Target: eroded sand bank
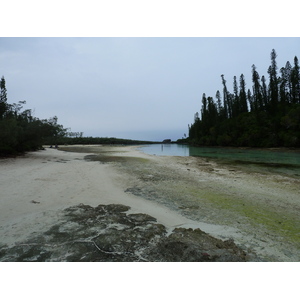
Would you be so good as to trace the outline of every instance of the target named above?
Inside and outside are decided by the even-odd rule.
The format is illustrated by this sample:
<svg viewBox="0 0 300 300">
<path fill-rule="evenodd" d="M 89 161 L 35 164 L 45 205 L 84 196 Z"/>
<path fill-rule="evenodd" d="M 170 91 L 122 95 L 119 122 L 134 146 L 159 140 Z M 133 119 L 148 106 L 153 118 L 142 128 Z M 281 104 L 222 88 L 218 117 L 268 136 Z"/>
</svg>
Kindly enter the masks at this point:
<svg viewBox="0 0 300 300">
<path fill-rule="evenodd" d="M 299 261 L 299 180 L 283 177 L 278 175 L 250 174 L 241 171 L 237 168 L 230 168 L 218 165 L 213 162 L 191 157 L 160 157 L 147 155 L 138 151 L 135 147 L 86 146 L 75 149 L 69 146 L 67 150 L 81 151 L 83 153 L 62 151 L 47 148 L 42 151 L 28 153 L 24 157 L 0 160 L 0 199 L 1 203 L 0 226 L 1 244 L 12 245 L 29 237 L 34 233 L 42 232 L 58 221 L 63 209 L 81 203 L 95 207 L 100 204 L 123 204 L 131 207 L 131 213 L 146 213 L 156 218 L 158 223 L 165 225 L 170 232 L 176 227 L 199 228 L 215 237 L 223 239 L 233 238 L 236 243 L 246 249 L 252 249 L 265 260 L 282 261 Z"/>
</svg>

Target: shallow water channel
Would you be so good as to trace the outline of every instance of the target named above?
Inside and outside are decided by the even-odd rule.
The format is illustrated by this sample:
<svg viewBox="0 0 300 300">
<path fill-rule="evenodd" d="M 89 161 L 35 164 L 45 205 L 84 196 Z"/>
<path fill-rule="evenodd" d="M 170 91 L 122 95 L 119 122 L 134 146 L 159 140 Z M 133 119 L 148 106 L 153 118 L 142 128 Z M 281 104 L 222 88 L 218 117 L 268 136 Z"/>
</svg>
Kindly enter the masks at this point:
<svg viewBox="0 0 300 300">
<path fill-rule="evenodd" d="M 220 163 L 238 165 L 241 167 L 247 168 L 248 170 L 264 172 L 279 173 L 294 177 L 299 178 L 300 174 L 300 151 L 269 149 L 260 149 L 216 147 L 195 147 L 186 145 L 174 144 L 152 144 L 138 148 L 145 153 L 153 155 L 180 156 L 198 156 L 216 160 Z"/>
</svg>

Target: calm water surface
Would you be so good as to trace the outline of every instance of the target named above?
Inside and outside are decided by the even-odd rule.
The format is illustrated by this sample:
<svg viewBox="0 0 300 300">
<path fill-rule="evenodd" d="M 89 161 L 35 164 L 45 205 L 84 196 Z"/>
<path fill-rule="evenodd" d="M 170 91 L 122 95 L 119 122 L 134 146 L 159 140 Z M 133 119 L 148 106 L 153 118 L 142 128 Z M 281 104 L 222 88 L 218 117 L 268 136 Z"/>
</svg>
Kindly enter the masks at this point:
<svg viewBox="0 0 300 300">
<path fill-rule="evenodd" d="M 226 148 L 194 147 L 186 145 L 172 144 L 154 144 L 141 147 L 139 149 L 148 154 L 156 155 L 179 156 L 198 156 L 216 160 L 221 163 L 238 165 L 249 170 L 282 173 L 292 176 L 300 176 L 300 151 L 291 151 L 255 149 L 231 148 Z"/>
</svg>

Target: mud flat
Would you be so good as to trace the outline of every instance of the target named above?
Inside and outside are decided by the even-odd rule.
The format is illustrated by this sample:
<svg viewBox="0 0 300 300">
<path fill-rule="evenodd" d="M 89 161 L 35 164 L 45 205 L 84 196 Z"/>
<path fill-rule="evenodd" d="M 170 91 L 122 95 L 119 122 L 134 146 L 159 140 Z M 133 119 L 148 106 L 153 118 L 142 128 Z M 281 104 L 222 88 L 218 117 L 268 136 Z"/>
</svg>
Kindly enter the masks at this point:
<svg viewBox="0 0 300 300">
<path fill-rule="evenodd" d="M 147 155 L 139 151 L 137 147 L 81 146 L 60 148 L 28 153 L 23 157 L 0 160 L 1 207 L 0 220 L 0 261 L 299 261 L 299 234 L 300 230 L 299 219 L 299 179 L 241 171 L 237 166 L 223 166 L 209 160 L 191 157 L 162 157 Z"/>
</svg>

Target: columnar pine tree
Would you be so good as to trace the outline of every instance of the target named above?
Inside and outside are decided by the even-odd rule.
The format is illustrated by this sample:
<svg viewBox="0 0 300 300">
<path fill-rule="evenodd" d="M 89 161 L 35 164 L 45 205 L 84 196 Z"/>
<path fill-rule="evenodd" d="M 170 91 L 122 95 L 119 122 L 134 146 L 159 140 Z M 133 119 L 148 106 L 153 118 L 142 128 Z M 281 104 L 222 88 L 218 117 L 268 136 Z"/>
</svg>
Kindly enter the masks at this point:
<svg viewBox="0 0 300 300">
<path fill-rule="evenodd" d="M 222 114 L 222 106 L 221 99 L 221 95 L 219 90 L 217 90 L 216 95 L 217 103 L 218 113 L 220 117 Z"/>
<path fill-rule="evenodd" d="M 295 56 L 294 61 L 294 66 L 291 72 L 291 89 L 292 103 L 295 104 L 300 103 L 300 77 L 299 68 L 299 64 L 297 56 Z"/>
<path fill-rule="evenodd" d="M 5 79 L 3 75 L 0 82 L 0 119 L 3 119 L 5 114 L 6 113 L 8 108 L 7 101 L 7 93 Z"/>
<path fill-rule="evenodd" d="M 280 104 L 283 109 L 285 108 L 287 102 L 288 104 L 289 102 L 289 96 L 288 85 L 289 77 L 287 73 L 287 71 L 283 66 L 280 70 L 281 77 L 279 79 L 279 88 Z"/>
<path fill-rule="evenodd" d="M 205 93 L 203 93 L 202 98 L 202 103 L 201 116 L 201 120 L 205 120 L 205 117 L 207 113 L 207 101 Z"/>
<path fill-rule="evenodd" d="M 265 109 L 268 106 L 269 100 L 267 86 L 265 76 L 262 76 L 261 80 L 262 86 L 261 84 L 262 88 L 262 96 L 264 107 Z"/>
<path fill-rule="evenodd" d="M 289 61 L 288 60 L 285 66 L 285 74 L 286 88 L 285 86 L 286 92 L 286 96 L 287 102 L 291 103 L 292 86 L 291 79 L 292 67 Z"/>
<path fill-rule="evenodd" d="M 270 112 L 273 113 L 276 111 L 278 103 L 279 97 L 278 86 L 277 69 L 277 65 L 276 61 L 277 55 L 275 50 L 273 49 L 271 53 L 271 64 L 268 70 L 270 82 L 269 81 L 269 86 L 270 106 Z"/>
<path fill-rule="evenodd" d="M 232 116 L 235 117 L 239 115 L 240 111 L 240 102 L 238 88 L 236 76 L 234 76 L 233 88 L 234 92 L 232 108 Z"/>
<path fill-rule="evenodd" d="M 224 76 L 223 74 L 221 75 L 223 87 L 223 101 L 224 113 L 226 119 L 228 116 L 228 93 L 226 85 L 226 79 L 225 81 Z"/>
<path fill-rule="evenodd" d="M 245 75 L 241 74 L 240 79 L 240 95 L 239 93 L 240 101 L 240 111 L 241 113 L 246 112 L 248 112 L 247 100 L 246 89 L 246 85 L 245 81 L 244 76 Z"/>
<path fill-rule="evenodd" d="M 259 83 L 260 77 L 257 71 L 256 72 L 256 67 L 253 63 L 252 68 L 252 72 L 253 90 L 253 102 L 254 110 L 257 111 L 263 108 L 263 102 L 262 98 L 260 82 Z"/>
<path fill-rule="evenodd" d="M 254 110 L 254 105 L 253 101 L 254 103 L 253 99 L 250 89 L 248 89 L 247 92 L 247 99 L 249 103 L 251 112 L 255 111 Z"/>
<path fill-rule="evenodd" d="M 276 52 L 274 48 L 271 53 L 271 66 L 268 68 L 269 80 L 268 84 L 265 76 L 260 77 L 254 64 L 252 66 L 252 89 L 246 89 L 246 82 L 243 74 L 241 74 L 238 87 L 236 75 L 233 79 L 233 93 L 229 92 L 226 85 L 226 81 L 223 74 L 221 75 L 223 88 L 223 107 L 220 92 L 216 92 L 216 104 L 212 97 L 207 97 L 204 93 L 202 98 L 201 121 L 198 116 L 189 128 L 189 139 L 191 143 L 202 145 L 269 147 L 285 146 L 292 147 L 300 147 L 300 76 L 299 63 L 297 57 L 294 58 L 294 67 L 288 61 L 285 66 L 280 69 L 280 78 L 277 74 Z M 248 108 L 249 103 L 250 111 Z"/>
</svg>

